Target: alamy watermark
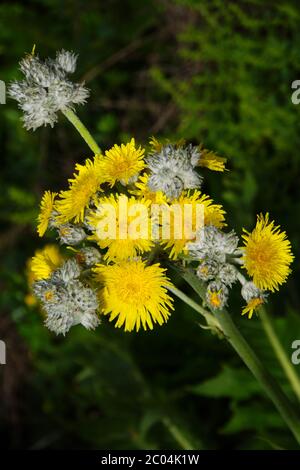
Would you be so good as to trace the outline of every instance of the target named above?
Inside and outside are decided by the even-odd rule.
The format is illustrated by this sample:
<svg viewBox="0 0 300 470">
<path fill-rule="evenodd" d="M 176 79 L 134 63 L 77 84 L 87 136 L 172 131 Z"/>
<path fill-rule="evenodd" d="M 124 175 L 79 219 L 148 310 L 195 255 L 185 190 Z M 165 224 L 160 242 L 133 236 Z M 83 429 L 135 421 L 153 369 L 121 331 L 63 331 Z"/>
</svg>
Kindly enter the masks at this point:
<svg viewBox="0 0 300 470">
<path fill-rule="evenodd" d="M 6 86 L 4 81 L 0 80 L 0 104 L 6 104 Z"/>
<path fill-rule="evenodd" d="M 96 213 L 96 224 L 95 228 L 98 239 L 103 240 L 107 239 L 116 240 L 135 239 L 168 240 L 172 239 L 177 240 L 195 240 L 198 242 L 203 240 L 203 231 L 200 230 L 204 225 L 204 206 L 202 203 L 194 204 L 186 203 L 181 205 L 176 203 L 168 205 L 151 203 L 151 207 L 146 203 L 138 203 L 128 204 L 127 198 L 120 196 L 117 206 L 109 203 L 104 203 L 99 206 Z"/>
<path fill-rule="evenodd" d="M 292 363 L 295 365 L 299 365 L 300 363 L 300 340 L 294 340 L 291 346 L 294 351 L 292 354 L 291 359 Z"/>
<path fill-rule="evenodd" d="M 291 100 L 294 105 L 298 105 L 300 102 L 300 80 L 294 80 L 291 85 L 291 88 L 296 91 L 294 91 L 291 96 Z"/>
<path fill-rule="evenodd" d="M 0 340 L 0 365 L 5 365 L 6 363 L 6 345 L 4 341 Z"/>
</svg>

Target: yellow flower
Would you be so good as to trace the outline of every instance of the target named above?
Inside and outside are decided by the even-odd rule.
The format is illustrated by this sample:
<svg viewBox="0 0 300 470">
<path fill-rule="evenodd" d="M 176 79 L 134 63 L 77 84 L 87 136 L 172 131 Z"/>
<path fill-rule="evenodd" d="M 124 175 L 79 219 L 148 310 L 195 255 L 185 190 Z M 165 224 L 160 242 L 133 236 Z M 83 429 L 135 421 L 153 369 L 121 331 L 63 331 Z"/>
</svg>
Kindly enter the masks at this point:
<svg viewBox="0 0 300 470">
<path fill-rule="evenodd" d="M 255 310 L 264 303 L 264 302 L 263 298 L 252 298 L 243 309 L 242 311 L 242 315 L 248 315 L 248 318 L 251 319 Z"/>
<path fill-rule="evenodd" d="M 291 245 L 285 233 L 280 231 L 280 227 L 274 225 L 274 221 L 269 222 L 269 213 L 264 216 L 261 213 L 257 218 L 256 228 L 250 233 L 244 229 L 245 234 L 243 236 L 245 246 L 242 248 L 243 252 L 242 260 L 245 268 L 250 276 L 253 277 L 253 282 L 259 289 L 273 291 L 278 290 L 279 286 L 285 282 L 288 276 L 291 271 L 289 267 L 294 258 L 291 249 Z"/>
<path fill-rule="evenodd" d="M 201 146 L 199 149 L 201 154 L 200 159 L 198 165 L 209 169 L 215 171 L 219 171 L 223 172 L 225 169 L 225 165 L 228 159 L 217 156 L 214 152 L 204 149 Z"/>
<path fill-rule="evenodd" d="M 135 189 L 131 190 L 130 192 L 134 195 L 139 197 L 143 197 L 148 200 L 149 200 L 153 203 L 159 204 L 163 204 L 167 202 L 167 198 L 165 194 L 161 191 L 158 191 L 154 192 L 150 190 L 148 186 L 148 181 L 149 177 L 145 172 L 144 174 L 140 176 L 138 180 L 135 184 Z"/>
<path fill-rule="evenodd" d="M 25 296 L 24 300 L 25 302 L 29 307 L 37 304 L 37 300 L 35 296 L 33 295 L 32 290 L 32 285 L 33 283 L 36 279 L 36 277 L 32 270 L 32 258 L 31 258 L 27 260 L 26 265 L 26 275 L 29 291 Z M 35 254 L 36 254 L 41 250 L 37 250 Z"/>
<path fill-rule="evenodd" d="M 46 231 L 48 227 L 49 221 L 50 218 L 54 207 L 54 201 L 57 194 L 58 193 L 52 193 L 49 191 L 45 191 L 40 204 L 40 213 L 38 217 L 38 222 L 37 231 L 40 237 L 42 237 Z"/>
<path fill-rule="evenodd" d="M 220 295 L 221 291 L 221 290 L 219 291 L 208 291 L 207 295 L 209 302 L 212 307 L 216 309 L 220 308 L 222 304 L 222 300 Z"/>
<path fill-rule="evenodd" d="M 133 137 L 130 142 L 126 144 L 121 144 L 121 146 L 115 145 L 109 150 L 105 152 L 105 156 L 103 159 L 103 173 L 105 181 L 109 183 L 112 187 L 118 180 L 125 184 L 129 183 L 131 179 L 144 169 L 145 165 L 143 158 L 144 156 L 144 151 L 141 147 L 135 148 L 135 140 Z"/>
<path fill-rule="evenodd" d="M 35 296 L 31 293 L 27 293 L 24 298 L 24 300 L 25 304 L 29 307 L 32 307 L 36 305 L 37 304 L 37 300 Z"/>
<path fill-rule="evenodd" d="M 64 259 L 60 253 L 56 245 L 47 245 L 41 250 L 36 250 L 35 255 L 29 263 L 28 268 L 31 272 L 30 282 L 38 280 L 45 279 L 49 278 L 53 271 L 59 267 L 62 264 Z"/>
<path fill-rule="evenodd" d="M 90 213 L 87 218 L 87 222 L 94 233 L 89 239 L 96 241 L 100 248 L 104 249 L 108 249 L 103 259 L 111 261 L 120 261 L 135 257 L 139 254 L 150 251 L 153 245 L 151 238 L 151 226 L 149 214 L 149 208 L 150 202 L 143 199 L 138 199 L 132 196 L 130 198 L 125 195 L 118 195 L 112 194 L 106 197 L 98 198 L 95 202 L 96 209 Z"/>
<path fill-rule="evenodd" d="M 204 225 L 213 225 L 219 228 L 225 227 L 225 217 L 224 219 L 225 212 L 221 205 L 214 204 L 212 199 L 208 196 L 199 192 L 201 191 L 194 191 L 192 194 L 191 191 L 184 191 L 178 199 L 173 201 L 172 204 L 177 204 L 181 207 L 182 221 L 182 226 L 181 228 L 183 236 L 182 238 L 175 237 L 175 227 L 179 228 L 172 209 L 170 215 L 170 240 L 163 239 L 162 243 L 165 248 L 171 248 L 169 255 L 170 259 L 177 259 L 179 255 L 185 251 L 185 245 L 194 239 L 191 237 L 187 238 L 188 233 L 190 230 L 195 231 L 196 227 L 196 219 L 197 217 L 196 206 L 202 204 L 204 208 Z M 190 221 L 184 215 L 185 211 L 184 206 L 187 204 L 191 205 L 192 219 L 190 228 Z"/>
<path fill-rule="evenodd" d="M 124 326 L 125 331 L 139 330 L 141 326 L 145 330 L 148 328 L 152 330 L 154 322 L 161 325 L 168 320 L 170 314 L 170 310 L 173 310 L 173 300 L 169 295 L 166 288 L 173 286 L 165 274 L 165 269 L 161 268 L 159 264 L 148 266 L 141 260 L 136 260 L 125 263 L 109 265 L 108 266 L 98 265 L 94 270 L 97 274 L 98 281 L 103 284 L 103 288 L 100 294 L 100 299 L 104 315 L 110 315 L 109 320 L 112 321 L 117 318 L 115 326 L 119 328 Z"/>
<path fill-rule="evenodd" d="M 96 192 L 101 190 L 100 184 L 103 183 L 103 168 L 102 157 L 100 155 L 96 155 L 93 160 L 87 159 L 84 165 L 76 164 L 75 168 L 78 173 L 74 175 L 74 179 L 69 179 L 70 187 L 69 189 L 60 193 L 60 199 L 55 204 L 55 208 L 59 213 L 56 220 L 61 223 L 65 223 L 73 219 L 75 223 L 82 222 L 84 219 L 85 211 Z"/>
</svg>

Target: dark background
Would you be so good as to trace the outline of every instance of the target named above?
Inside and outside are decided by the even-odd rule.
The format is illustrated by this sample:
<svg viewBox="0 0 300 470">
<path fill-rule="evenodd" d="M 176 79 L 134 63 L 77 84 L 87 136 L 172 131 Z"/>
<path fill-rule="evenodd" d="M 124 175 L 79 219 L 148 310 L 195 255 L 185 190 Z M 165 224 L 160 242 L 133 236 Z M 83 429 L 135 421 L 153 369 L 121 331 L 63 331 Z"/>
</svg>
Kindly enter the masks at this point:
<svg viewBox="0 0 300 470">
<path fill-rule="evenodd" d="M 229 173 L 206 173 L 204 190 L 226 208 L 228 225 L 240 234 L 242 226 L 252 229 L 257 212 L 267 212 L 287 230 L 296 257 L 291 278 L 278 294 L 272 295 L 268 307 L 286 351 L 290 356 L 292 340 L 300 338 L 299 247 L 300 109 L 291 102 L 291 82 L 300 78 L 300 2 L 196 0 L 125 0 L 71 1 L 45 0 L 21 2 L 0 2 L 0 79 L 6 82 L 20 77 L 17 61 L 35 45 L 40 57 L 54 56 L 61 47 L 80 53 L 76 79 L 85 79 L 92 93 L 87 105 L 77 111 L 103 149 L 134 136 L 143 145 L 151 135 L 199 142 L 229 159 Z M 0 278 L 1 286 L 0 337 L 7 343 L 7 366 L 0 366 L 0 446 L 4 448 L 49 449 L 178 449 L 191 446 L 200 449 L 262 449 L 295 448 L 295 442 L 267 397 L 227 344 L 200 327 L 197 315 L 179 302 L 169 322 L 151 332 L 126 334 L 105 321 L 96 332 L 89 332 L 80 327 L 73 328 L 66 338 L 56 337 L 45 328 L 39 308 L 26 305 L 27 286 L 25 265 L 36 249 L 52 239 L 40 240 L 34 230 L 39 201 L 44 189 L 60 190 L 72 173 L 75 162 L 82 162 L 91 152 L 63 116 L 54 129 L 44 128 L 32 133 L 22 129 L 17 102 L 7 99 L 7 105 L 0 105 L 1 176 L 0 181 Z M 251 321 L 241 318 L 241 298 L 233 293 L 229 307 L 233 316 L 257 352 L 293 399 L 292 394 L 275 359 L 258 317 Z"/>
</svg>

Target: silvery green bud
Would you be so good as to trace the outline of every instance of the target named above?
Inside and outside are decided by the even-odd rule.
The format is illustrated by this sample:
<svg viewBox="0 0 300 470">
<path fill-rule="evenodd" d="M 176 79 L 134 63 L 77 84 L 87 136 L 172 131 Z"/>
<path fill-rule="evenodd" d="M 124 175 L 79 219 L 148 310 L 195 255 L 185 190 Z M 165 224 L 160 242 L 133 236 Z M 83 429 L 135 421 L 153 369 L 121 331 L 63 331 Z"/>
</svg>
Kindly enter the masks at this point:
<svg viewBox="0 0 300 470">
<path fill-rule="evenodd" d="M 80 323 L 87 329 L 90 330 L 94 330 L 100 323 L 99 317 L 94 313 L 86 312 L 82 315 Z"/>
<path fill-rule="evenodd" d="M 68 224 L 60 225 L 58 228 L 58 232 L 59 238 L 61 243 L 69 245 L 76 245 L 82 242 L 86 237 L 87 236 L 83 228 L 67 223 Z"/>
<path fill-rule="evenodd" d="M 163 191 L 169 199 L 173 199 L 178 198 L 184 189 L 200 188 L 202 182 L 202 178 L 194 169 L 199 160 L 200 156 L 198 148 L 191 145 L 184 147 L 179 147 L 169 144 L 163 147 L 160 152 L 154 153 L 147 159 L 148 168 L 150 169 L 150 173 L 148 181 L 148 186 L 151 191 Z"/>
<path fill-rule="evenodd" d="M 32 288 L 34 294 L 42 303 L 49 304 L 58 303 L 60 299 L 59 291 L 58 290 L 56 286 L 50 281 L 52 280 L 41 280 L 33 283 Z"/>
<path fill-rule="evenodd" d="M 204 281 L 208 281 L 214 279 L 217 275 L 219 271 L 219 263 L 216 261 L 212 259 L 213 260 L 207 260 L 200 263 L 197 270 L 197 275 L 200 279 Z"/>
<path fill-rule="evenodd" d="M 80 274 L 80 269 L 76 259 L 68 259 L 63 266 L 55 271 L 49 280 L 38 281 L 33 284 L 33 291 L 37 297 L 41 300 L 43 308 L 47 314 L 45 324 L 49 329 L 57 334 L 66 334 L 73 325 L 81 324 L 88 329 L 93 329 L 101 323 L 96 312 L 99 305 L 96 291 L 90 287 L 86 287 L 78 278 Z"/>
<path fill-rule="evenodd" d="M 65 335 L 71 327 L 81 323 L 86 329 L 94 329 L 101 323 L 96 312 L 98 305 L 97 293 L 93 289 L 84 286 L 79 280 L 74 280 L 68 282 L 65 286 L 61 286 L 59 290 L 59 302 L 54 304 L 46 303 L 42 303 L 47 313 L 47 317 L 45 323 L 48 328 L 56 333 Z"/>
<path fill-rule="evenodd" d="M 88 312 L 93 313 L 98 307 L 98 301 L 96 292 L 92 289 L 83 285 L 80 281 L 75 281 L 67 283 L 67 292 L 69 296 L 73 301 L 81 312 Z"/>
<path fill-rule="evenodd" d="M 44 323 L 47 328 L 57 334 L 61 334 L 65 335 L 70 329 L 74 324 L 73 316 L 72 316 L 67 304 L 61 304 L 55 309 L 49 311 Z"/>
<path fill-rule="evenodd" d="M 62 266 L 55 271 L 52 275 L 52 278 L 53 282 L 59 283 L 63 283 L 67 284 L 71 281 L 77 279 L 80 275 L 81 271 L 76 259 L 72 258 L 64 262 Z"/>
<path fill-rule="evenodd" d="M 219 280 L 230 287 L 237 281 L 237 270 L 232 264 L 226 263 L 222 265 L 221 265 L 219 270 L 218 277 Z"/>
<path fill-rule="evenodd" d="M 35 130 L 39 127 L 45 125 L 49 125 L 53 127 L 57 120 L 57 112 L 73 108 L 74 104 L 84 104 L 89 94 L 89 92 L 82 83 L 73 83 L 67 77 L 67 73 L 74 72 L 76 65 L 76 57 L 72 52 L 62 51 L 57 54 L 55 61 L 49 58 L 44 61 L 40 60 L 38 56 L 28 55 L 20 61 L 20 68 L 24 75 L 25 80 L 13 82 L 10 86 L 8 92 L 11 97 L 17 101 L 24 114 L 23 119 L 25 128 Z"/>
<path fill-rule="evenodd" d="M 190 256 L 195 259 L 200 260 L 214 259 L 220 263 L 225 263 L 227 256 L 232 255 L 234 256 L 237 249 L 238 243 L 239 240 L 234 231 L 227 233 L 225 233 L 213 225 L 208 225 L 202 228 L 201 228 L 196 241 L 188 243 L 186 246 L 189 251 Z"/>
<path fill-rule="evenodd" d="M 66 51 L 62 49 L 62 50 L 56 53 L 56 66 L 59 67 L 67 73 L 74 73 L 76 69 L 76 65 L 78 56 L 72 52 Z"/>
<path fill-rule="evenodd" d="M 85 247 L 87 248 L 82 248 L 79 253 L 80 258 L 87 267 L 91 267 L 101 261 L 102 257 L 101 253 L 94 247 Z"/>
<path fill-rule="evenodd" d="M 257 288 L 253 282 L 249 281 L 244 283 L 241 290 L 241 294 L 243 298 L 246 302 L 248 302 L 255 298 L 260 298 L 264 300 L 267 298 L 267 294 L 258 288 Z"/>
</svg>

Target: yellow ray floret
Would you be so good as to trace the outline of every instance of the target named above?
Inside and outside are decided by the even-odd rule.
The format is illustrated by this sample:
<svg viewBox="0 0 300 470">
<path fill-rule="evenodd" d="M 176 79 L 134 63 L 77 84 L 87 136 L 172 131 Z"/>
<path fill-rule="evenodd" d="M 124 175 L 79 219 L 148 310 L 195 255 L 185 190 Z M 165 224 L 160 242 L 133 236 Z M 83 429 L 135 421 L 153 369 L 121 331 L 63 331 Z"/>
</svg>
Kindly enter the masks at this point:
<svg viewBox="0 0 300 470">
<path fill-rule="evenodd" d="M 45 279 L 49 278 L 53 271 L 59 267 L 63 262 L 64 259 L 56 245 L 47 245 L 41 250 L 36 250 L 35 254 L 28 266 L 28 279 L 32 282 L 38 280 Z M 30 270 L 32 274 L 29 274 Z"/>
<path fill-rule="evenodd" d="M 226 168 L 225 165 L 228 159 L 217 156 L 213 151 L 206 150 L 200 146 L 199 150 L 201 155 L 199 161 L 198 165 L 202 167 L 205 167 L 211 170 L 215 171 L 219 171 L 223 172 Z"/>
<path fill-rule="evenodd" d="M 169 239 L 164 239 L 164 235 L 162 242 L 164 248 L 170 248 L 170 252 L 169 255 L 171 259 L 177 259 L 179 255 L 184 253 L 186 243 L 193 240 L 196 234 L 193 235 L 197 228 L 197 205 L 202 206 L 204 213 L 204 225 L 213 225 L 219 228 L 225 227 L 225 212 L 220 204 L 214 204 L 212 199 L 199 191 L 184 191 L 177 200 L 172 201 L 172 206 L 175 210 L 177 205 L 179 205 L 181 209 L 181 221 L 178 222 L 178 218 L 175 214 L 172 208 L 170 212 L 170 224 Z M 181 228 L 182 237 L 178 237 L 177 233 L 179 225 Z M 187 207 L 190 206 L 190 210 L 192 215 L 191 220 L 188 216 Z"/>
<path fill-rule="evenodd" d="M 38 222 L 37 231 L 40 237 L 42 237 L 46 231 L 47 230 L 50 218 L 53 211 L 54 205 L 54 201 L 57 194 L 58 193 L 53 193 L 50 191 L 45 191 L 40 204 L 40 213 L 38 217 Z"/>
<path fill-rule="evenodd" d="M 140 147 L 136 148 L 134 138 L 127 144 L 115 145 L 109 150 L 105 152 L 105 156 L 103 159 L 103 174 L 105 181 L 109 183 L 112 187 L 117 181 L 127 184 L 144 169 L 145 165 L 143 158 L 144 158 L 144 150 Z"/>
<path fill-rule="evenodd" d="M 102 158 L 100 155 L 96 155 L 93 160 L 87 159 L 84 165 L 76 164 L 75 168 L 77 172 L 73 179 L 69 179 L 70 186 L 68 190 L 62 191 L 59 196 L 61 198 L 55 204 L 55 208 L 58 212 L 57 221 L 60 223 L 65 223 L 74 220 L 75 223 L 84 221 L 85 210 L 88 206 L 92 198 L 97 192 L 101 190 L 100 186 L 103 181 L 103 167 Z"/>
<path fill-rule="evenodd" d="M 119 261 L 134 257 L 140 254 L 150 251 L 153 245 L 151 238 L 151 224 L 149 212 L 150 201 L 133 197 L 128 197 L 125 195 L 112 194 L 107 197 L 101 197 L 95 200 L 95 208 L 87 217 L 87 222 L 93 233 L 90 239 L 95 240 L 101 249 L 108 249 L 104 258 L 110 261 Z"/>
<path fill-rule="evenodd" d="M 242 315 L 248 315 L 248 318 L 251 319 L 253 315 L 253 314 L 264 302 L 264 300 L 263 299 L 258 297 L 259 298 L 255 298 L 251 299 L 243 309 L 242 311 Z"/>
<path fill-rule="evenodd" d="M 243 236 L 244 241 L 243 254 L 243 266 L 252 278 L 254 283 L 259 289 L 273 291 L 278 290 L 279 286 L 285 282 L 290 272 L 290 265 L 293 261 L 294 257 L 291 251 L 291 245 L 287 237 L 285 232 L 281 232 L 279 226 L 275 226 L 274 221 L 269 222 L 269 214 L 264 215 L 260 214 L 257 218 L 256 228 L 250 233 L 244 229 L 245 234 Z"/>
<path fill-rule="evenodd" d="M 149 141 L 149 142 L 151 149 L 152 152 L 156 152 L 159 153 L 162 149 L 164 144 L 156 138 L 157 137 L 152 136 Z"/>
<path fill-rule="evenodd" d="M 165 274 L 165 269 L 161 268 L 159 264 L 148 266 L 141 260 L 137 260 L 119 264 L 115 264 L 106 266 L 102 265 L 98 265 L 94 270 L 96 272 L 98 281 L 104 286 L 100 293 L 100 299 L 102 306 L 102 311 L 104 315 L 110 315 L 109 320 L 117 319 L 115 326 L 119 328 L 124 327 L 125 331 L 138 331 L 141 326 L 144 330 L 153 328 L 154 323 L 161 325 L 168 320 L 171 310 L 173 310 L 173 299 L 168 295 L 167 287 L 173 286 Z"/>
</svg>

